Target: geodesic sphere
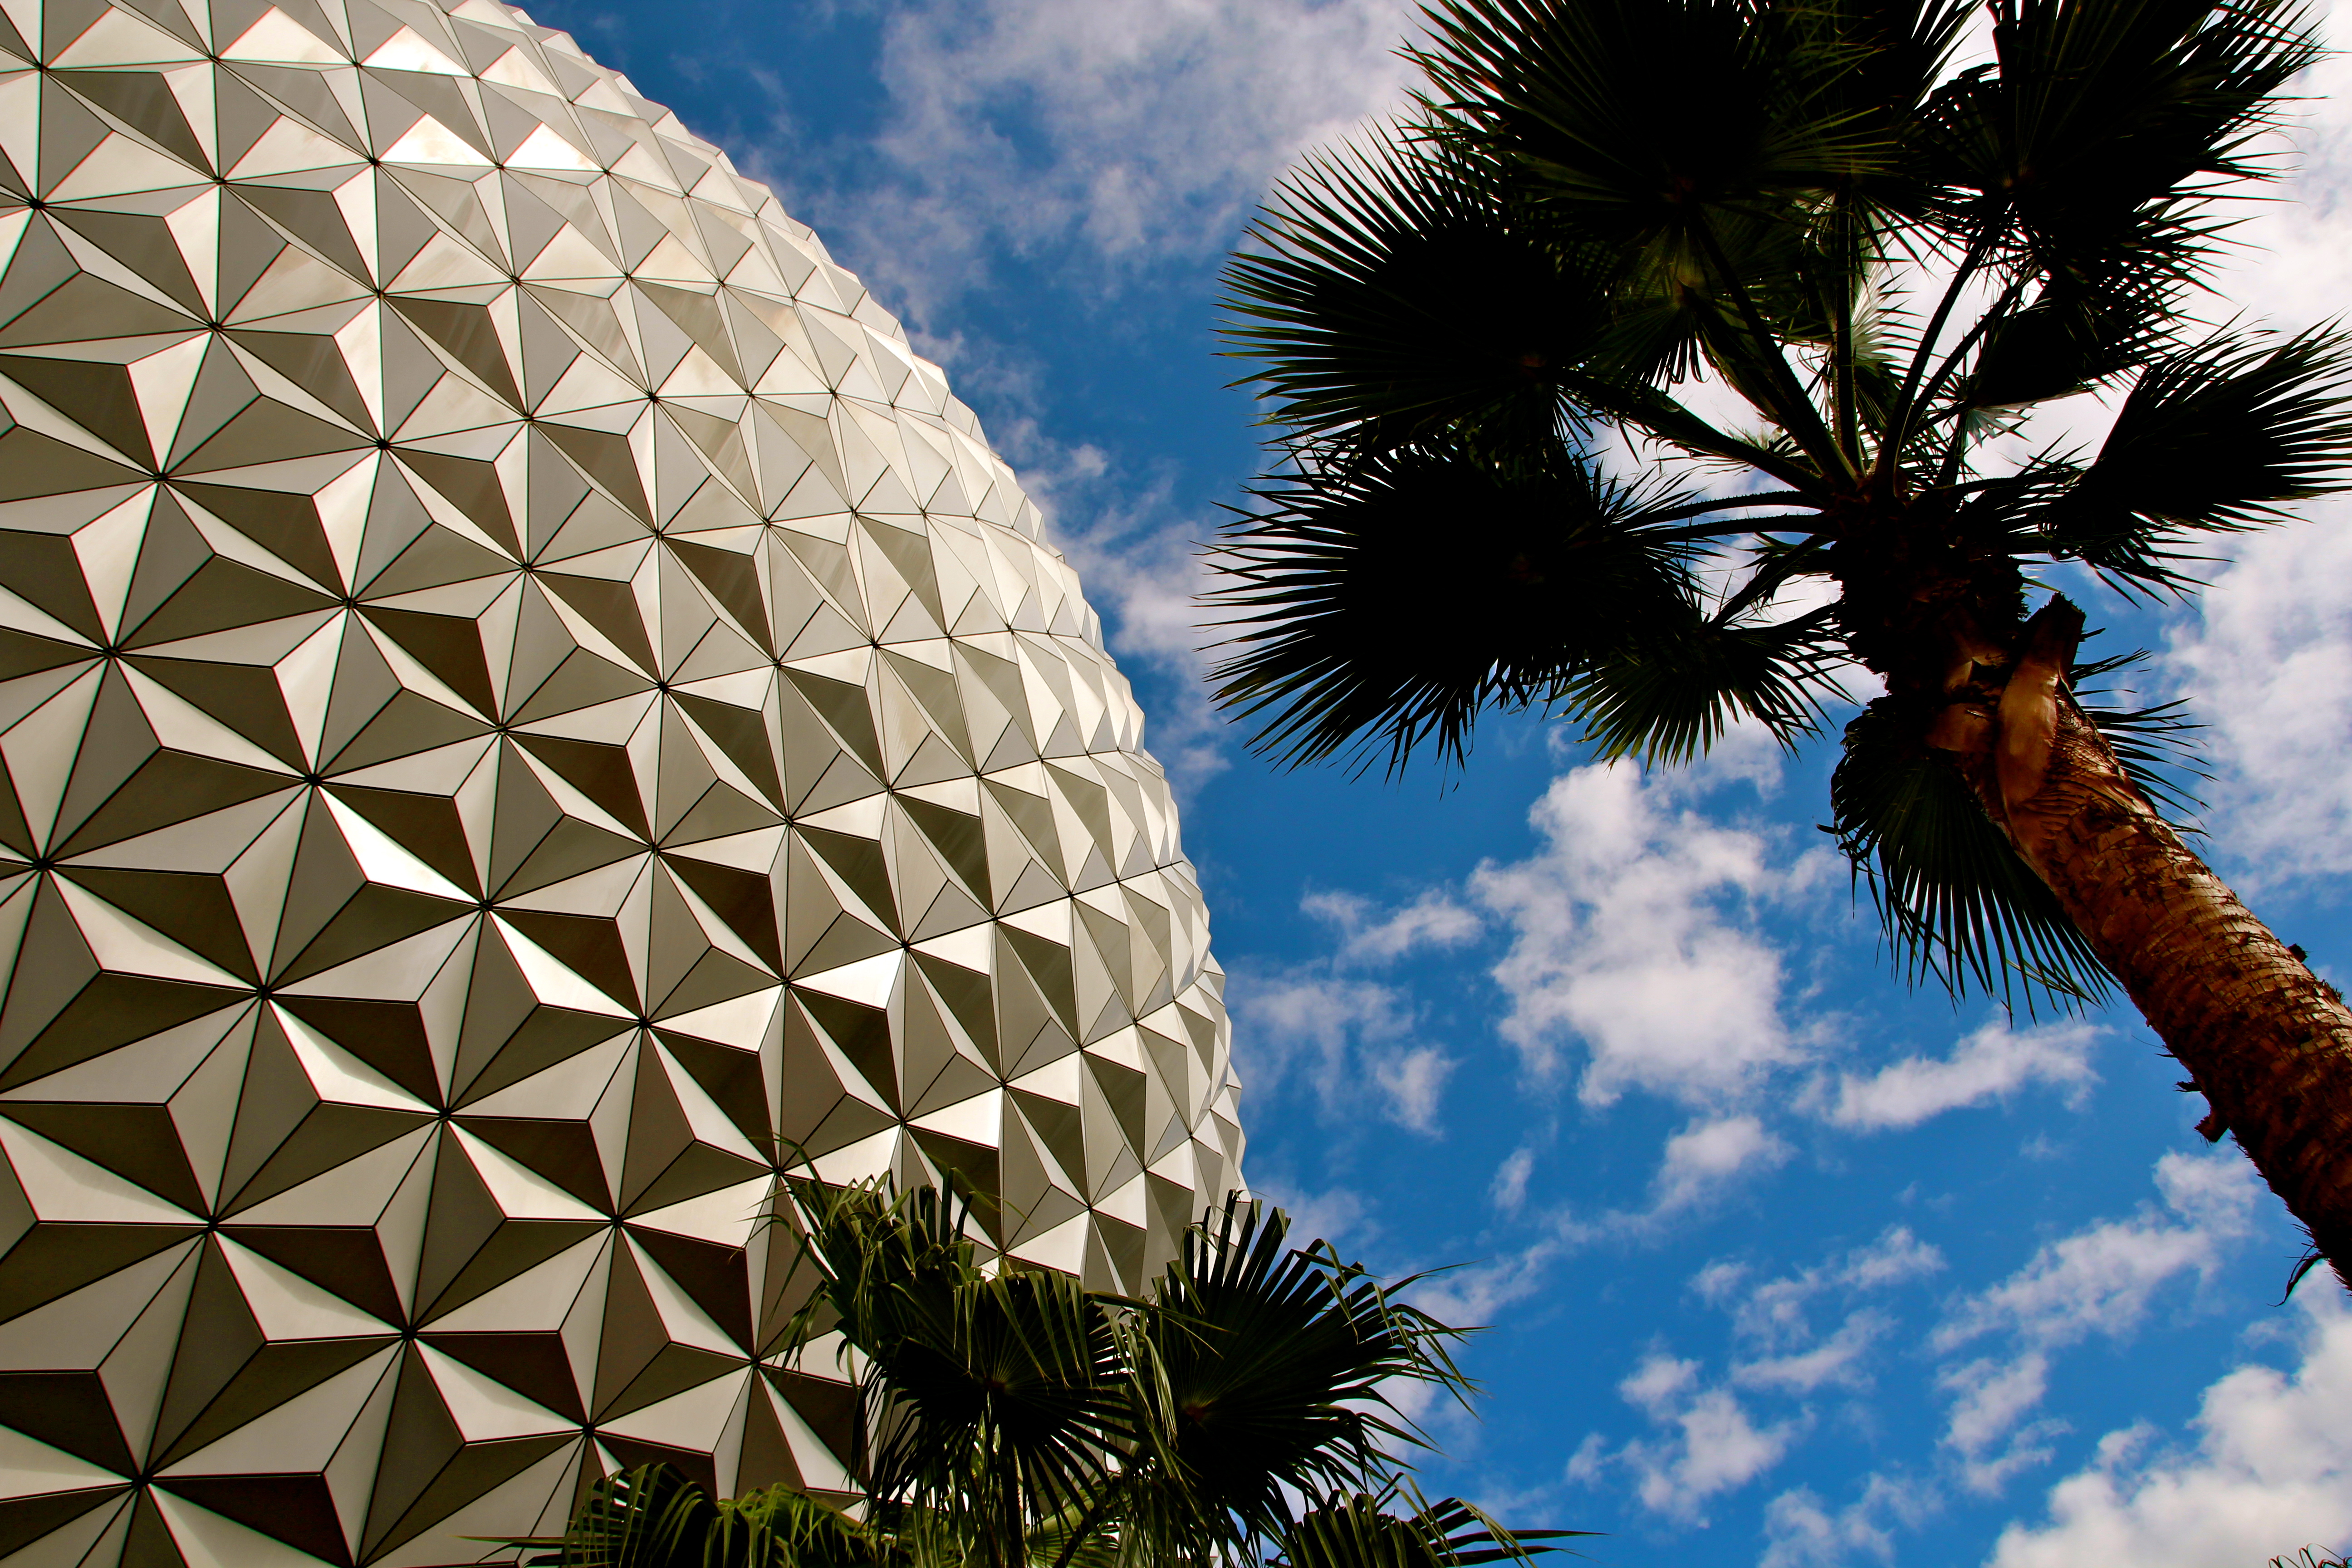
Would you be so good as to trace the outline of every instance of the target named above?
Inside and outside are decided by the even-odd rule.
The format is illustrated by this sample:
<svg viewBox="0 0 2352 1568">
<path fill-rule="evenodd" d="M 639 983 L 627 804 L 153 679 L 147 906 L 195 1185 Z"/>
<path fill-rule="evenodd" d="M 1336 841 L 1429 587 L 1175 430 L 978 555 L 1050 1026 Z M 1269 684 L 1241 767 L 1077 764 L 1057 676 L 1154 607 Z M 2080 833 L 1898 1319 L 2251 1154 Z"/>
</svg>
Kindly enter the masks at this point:
<svg viewBox="0 0 2352 1568">
<path fill-rule="evenodd" d="M 779 1479 L 838 1489 L 848 1398 L 829 1355 L 776 1365 L 773 1335 L 795 1301 L 774 1176 L 803 1158 L 825 1179 L 959 1177 L 990 1247 L 1112 1288 L 1139 1289 L 1200 1208 L 1238 1184 L 1241 1147 L 1217 970 L 1166 785 L 1072 573 L 939 372 L 774 198 L 570 41 L 488 0 L 0 0 L 0 1553 L 14 1564 L 446 1563 L 490 1552 L 467 1539 L 558 1529 L 585 1477 L 649 1458 L 677 1459 L 728 1494 Z"/>
</svg>

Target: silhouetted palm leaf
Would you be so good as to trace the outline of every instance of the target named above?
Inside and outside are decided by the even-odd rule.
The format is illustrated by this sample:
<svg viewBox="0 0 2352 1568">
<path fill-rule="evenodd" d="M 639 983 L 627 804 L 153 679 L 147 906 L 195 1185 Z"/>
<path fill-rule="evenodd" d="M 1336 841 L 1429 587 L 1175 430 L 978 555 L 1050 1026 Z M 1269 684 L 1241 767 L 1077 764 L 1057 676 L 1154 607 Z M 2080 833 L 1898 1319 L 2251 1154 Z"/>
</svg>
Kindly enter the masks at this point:
<svg viewBox="0 0 2352 1568">
<path fill-rule="evenodd" d="M 1930 977 L 1958 995 L 1972 986 L 2032 1009 L 2044 997 L 2068 1008 L 2105 999 L 2112 984 L 2089 946 L 2047 889 L 2021 861 L 1950 761 L 1918 742 L 1916 726 L 1905 722 L 1894 700 L 1882 698 L 1848 723 L 1832 784 L 1832 833 L 1871 892 L 1891 949 L 1914 978 Z"/>
<path fill-rule="evenodd" d="M 1234 582 L 1215 597 L 1236 651 L 1213 671 L 1222 703 L 1264 722 L 1255 743 L 1292 763 L 1314 762 L 1360 741 L 1397 762 L 1425 741 L 1458 756 L 1481 708 L 1540 703 L 1661 622 L 1689 623 L 1697 612 L 1686 535 L 1658 516 L 1679 513 L 1675 497 L 1650 496 L 1607 482 L 1573 454 L 1556 446 L 1543 461 L 1502 468 L 1457 441 L 1388 452 L 1270 484 L 1256 492 L 1268 508 L 1233 528 L 1218 567 Z M 1432 548 L 1430 519 L 1451 515 L 1465 521 L 1442 546 Z"/>
<path fill-rule="evenodd" d="M 2183 548 L 2189 534 L 2237 531 L 2280 519 L 2280 503 L 2342 490 L 2352 440 L 2344 408 L 2352 376 L 2345 334 L 2314 331 L 2282 340 L 2230 334 L 2157 361 L 2132 387 L 2096 459 L 2033 518 L 2051 553 L 2081 560 L 2126 590 L 2183 592 L 2193 585 Z"/>
</svg>

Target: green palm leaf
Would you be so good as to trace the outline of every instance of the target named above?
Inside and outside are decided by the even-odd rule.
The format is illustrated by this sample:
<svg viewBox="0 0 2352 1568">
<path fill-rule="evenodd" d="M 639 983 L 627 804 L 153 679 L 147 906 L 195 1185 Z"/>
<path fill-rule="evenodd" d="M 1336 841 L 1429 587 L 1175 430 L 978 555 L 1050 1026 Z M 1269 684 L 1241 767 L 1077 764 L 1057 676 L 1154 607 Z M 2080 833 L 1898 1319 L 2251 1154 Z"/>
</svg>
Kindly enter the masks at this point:
<svg viewBox="0 0 2352 1568">
<path fill-rule="evenodd" d="M 1119 1340 L 1108 1305 L 1067 1275 L 1017 1269 L 1002 1261 L 993 1276 L 982 1269 L 961 1227 L 967 1210 L 952 1195 L 923 1185 L 894 1194 L 879 1180 L 836 1188 L 797 1178 L 790 1189 L 821 1284 L 785 1340 L 799 1350 L 827 1315 L 841 1330 L 845 1348 L 863 1354 L 862 1446 L 868 1486 L 880 1501 L 947 1516 L 996 1556 L 1009 1557 L 1034 1516 L 1084 1509 L 1109 1477 L 1110 1457 L 1132 1444 L 1132 1424 Z"/>
<path fill-rule="evenodd" d="M 1395 1299 L 1413 1279 L 1387 1287 L 1329 1251 L 1289 1249 L 1286 1215 L 1232 1200 L 1212 1225 L 1193 1228 L 1137 1322 L 1140 1366 L 1137 1387 L 1148 1444 L 1139 1451 L 1133 1483 L 1145 1512 L 1168 1524 L 1188 1517 L 1232 1544 L 1277 1538 L 1292 1516 L 1287 1493 L 1316 1496 L 1377 1484 L 1393 1473 L 1395 1448 L 1423 1445 L 1421 1436 L 1396 1411 L 1384 1386 L 1396 1380 L 1434 1385 L 1465 1398 L 1472 1388 L 1452 1362 L 1446 1343 L 1464 1333 Z M 1198 1536 L 1186 1544 L 1198 1552 L 1219 1543 Z"/>
<path fill-rule="evenodd" d="M 1433 47 L 1411 54 L 1430 79 L 1429 115 L 1449 136 L 1521 174 L 1547 217 L 1570 232 L 1623 247 L 1654 247 L 1657 266 L 1697 254 L 1694 224 L 1725 210 L 1781 216 L 1772 197 L 1818 189 L 1883 166 L 1892 152 L 1884 138 L 1840 110 L 1832 88 L 1854 62 L 1822 26 L 1800 24 L 1796 8 L 1760 7 L 1733 0 L 1488 0 L 1474 5 L 1451 0 L 1430 12 Z"/>
<path fill-rule="evenodd" d="M 654 1463 L 614 1473 L 592 1485 L 564 1535 L 509 1541 L 502 1544 L 521 1548 L 524 1568 L 902 1568 L 904 1558 L 892 1542 L 866 1524 L 793 1488 L 777 1485 L 732 1500 L 713 1500 L 674 1466 Z"/>
<path fill-rule="evenodd" d="M 1404 1516 L 1388 1511 L 1394 1489 L 1378 1495 L 1360 1493 L 1335 1497 L 1307 1511 L 1283 1533 L 1272 1568 L 1466 1568 L 1503 1561 L 1528 1563 L 1535 1554 L 1561 1551 L 1550 1542 L 1589 1536 L 1596 1532 L 1556 1531 L 1508 1531 L 1479 1510 L 1457 1499 L 1444 1499 Z"/>
<path fill-rule="evenodd" d="M 2227 334 L 2158 360 L 2132 386 L 2095 460 L 2028 520 L 2051 554 L 2079 559 L 2125 591 L 2182 593 L 2192 584 L 2183 569 L 2189 535 L 2236 531 L 2280 520 L 2280 503 L 2342 490 L 2352 453 L 2352 339 L 2335 331 L 2309 331 L 2280 341 L 2255 334 Z"/>
<path fill-rule="evenodd" d="M 1825 608 L 1772 623 L 1687 608 L 1678 616 L 1663 616 L 1561 684 L 1552 699 L 1558 710 L 1581 722 L 1585 740 L 1603 758 L 1634 756 L 1650 763 L 1682 763 L 1705 752 L 1738 717 L 1752 719 L 1786 748 L 1816 733 L 1823 703 L 1844 695 L 1837 679 L 1840 658 L 1833 612 Z"/>
</svg>

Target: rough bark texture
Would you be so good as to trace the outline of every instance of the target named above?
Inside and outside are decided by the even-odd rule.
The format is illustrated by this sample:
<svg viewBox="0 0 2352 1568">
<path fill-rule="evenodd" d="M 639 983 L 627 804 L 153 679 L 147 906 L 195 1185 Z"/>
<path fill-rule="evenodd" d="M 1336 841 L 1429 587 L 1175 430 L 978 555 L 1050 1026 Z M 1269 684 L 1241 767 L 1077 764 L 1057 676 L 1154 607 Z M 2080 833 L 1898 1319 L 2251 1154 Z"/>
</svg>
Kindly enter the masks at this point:
<svg viewBox="0 0 2352 1568">
<path fill-rule="evenodd" d="M 2168 1047 L 2184 1065 L 2214 1112 L 2202 1130 L 2217 1140 L 2226 1128 L 2352 1289 L 2352 1013 L 2209 869 L 2124 775 L 2108 747 L 2066 692 L 2063 677 L 2083 623 L 2073 606 L 2056 599 L 2029 625 L 1999 706 L 1997 742 L 1970 775 L 2023 858 L 2048 886 Z"/>
</svg>

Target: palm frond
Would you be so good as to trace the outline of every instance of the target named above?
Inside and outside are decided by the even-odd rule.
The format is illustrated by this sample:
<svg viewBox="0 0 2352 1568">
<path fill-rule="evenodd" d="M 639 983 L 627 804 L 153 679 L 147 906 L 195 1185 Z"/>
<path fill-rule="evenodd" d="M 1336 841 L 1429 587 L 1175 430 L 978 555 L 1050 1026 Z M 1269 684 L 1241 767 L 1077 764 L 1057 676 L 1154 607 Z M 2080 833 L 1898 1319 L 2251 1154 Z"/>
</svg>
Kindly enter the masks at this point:
<svg viewBox="0 0 2352 1568">
<path fill-rule="evenodd" d="M 2046 278 L 2081 277 L 2119 287 L 2189 279 L 2209 261 L 2218 227 L 2208 209 L 2220 183 L 2263 178 L 2264 167 L 2245 154 L 2249 142 L 2273 119 L 2278 91 L 2321 54 L 2302 7 L 2289 0 L 2001 0 L 1994 11 L 1997 68 L 1975 68 L 1939 89 L 1923 115 L 1922 132 L 1942 180 L 1956 191 L 1948 216 L 1956 233 L 1993 247 L 2011 265 Z"/>
<path fill-rule="evenodd" d="M 1824 703 L 1843 694 L 1835 676 L 1841 660 L 1833 612 L 1825 608 L 1779 622 L 1753 622 L 1693 611 L 1674 621 L 1659 620 L 1561 684 L 1551 704 L 1583 726 L 1585 739 L 1604 759 L 1633 755 L 1647 763 L 1682 763 L 1704 752 L 1742 714 L 1754 720 L 1787 749 L 1816 733 Z"/>
<path fill-rule="evenodd" d="M 902 1191 L 885 1179 L 835 1185 L 796 1176 L 785 1184 L 790 1210 L 781 1217 L 794 1227 L 800 1258 L 815 1268 L 821 1281 L 782 1333 L 774 1353 L 795 1355 L 819 1332 L 838 1326 L 847 1348 L 873 1356 L 880 1347 L 903 1340 L 919 1325 L 943 1323 L 951 1313 L 956 1290 L 984 1279 L 974 1245 L 963 1234 L 971 1211 L 954 1192 L 919 1184 Z"/>
<path fill-rule="evenodd" d="M 1286 1215 L 1230 1198 L 1221 1215 L 1188 1232 L 1182 1256 L 1170 1265 L 1137 1325 L 1149 1364 L 1136 1386 L 1150 1440 L 1138 1451 L 1138 1484 L 1185 1500 L 1181 1511 L 1195 1520 L 1229 1520 L 1232 1542 L 1277 1539 L 1292 1515 L 1286 1494 L 1320 1495 L 1379 1484 L 1396 1473 L 1395 1449 L 1423 1444 L 1419 1431 L 1395 1411 L 1386 1386 L 1398 1380 L 1433 1385 L 1466 1398 L 1473 1387 L 1454 1363 L 1446 1343 L 1465 1334 L 1397 1299 L 1414 1280 L 1386 1286 L 1327 1249 L 1290 1249 Z"/>
<path fill-rule="evenodd" d="M 2192 818 L 2205 808 L 2190 780 L 2210 780 L 2202 752 L 2193 737 L 2203 727 L 2188 718 L 2186 701 L 2177 700 L 2133 709 L 2096 700 L 2105 692 L 2088 683 L 2144 663 L 2150 656 L 2148 650 L 2141 649 L 2073 667 L 2067 681 L 2079 710 L 2096 728 L 2128 780 L 2183 833 L 2198 833 Z"/>
<path fill-rule="evenodd" d="M 2095 289 L 2053 281 L 2031 305 L 2002 319 L 1989 331 L 1971 374 L 1955 388 L 1954 402 L 1964 408 L 2000 408 L 2033 404 L 2082 392 L 2146 365 L 2173 337 L 2169 294 L 2162 289 Z"/>
<path fill-rule="evenodd" d="M 1446 1498 L 1404 1515 L 1390 1510 L 1397 1496 L 1394 1489 L 1378 1494 L 1360 1493 L 1333 1497 L 1302 1514 L 1282 1535 L 1271 1568 L 1470 1568 L 1504 1560 L 1527 1564 L 1537 1554 L 1562 1551 L 1553 1541 L 1591 1536 L 1597 1532 L 1557 1531 L 1507 1531 L 1479 1510 L 1457 1499 Z"/>
<path fill-rule="evenodd" d="M 779 1484 L 731 1500 L 713 1500 L 680 1470 L 658 1461 L 607 1475 L 593 1484 L 562 1536 L 517 1538 L 502 1543 L 521 1550 L 522 1568 L 908 1568 L 903 1555 L 890 1540 L 866 1524 L 794 1488 Z"/>
<path fill-rule="evenodd" d="M 955 1194 L 922 1185 L 894 1192 L 881 1180 L 833 1188 L 803 1177 L 790 1184 L 812 1256 L 825 1279 L 819 1294 L 850 1347 L 864 1355 L 863 1446 L 871 1489 L 879 1500 L 940 1511 L 971 1510 L 973 1532 L 995 1541 L 1017 1533 L 1026 1514 L 1079 1508 L 1108 1476 L 1108 1457 L 1130 1444 L 1131 1426 L 1117 1334 L 1103 1303 L 1067 1275 L 1003 1268 L 992 1276 L 979 1267 Z M 816 1320 L 813 1301 L 788 1345 L 798 1349 Z"/>
<path fill-rule="evenodd" d="M 2105 968 L 2044 884 L 2020 859 L 1950 762 L 1918 742 L 1919 724 L 1906 721 L 1895 699 L 1880 699 L 1848 723 L 1832 782 L 1832 832 L 1860 882 L 1867 882 L 1891 953 L 1910 982 L 1930 977 L 1957 998 L 1975 990 L 2032 1012 L 2046 1005 L 2072 1011 L 2104 1000 L 2112 985 Z"/>
<path fill-rule="evenodd" d="M 877 1495 L 939 1509 L 974 1506 L 983 1520 L 1009 1528 L 1032 1510 L 1053 1512 L 1081 1507 L 1108 1476 L 1108 1457 L 1128 1446 L 1130 1420 L 1115 1339 L 1102 1307 L 1076 1279 L 1057 1273 L 1024 1270 L 958 1286 L 948 1321 L 921 1323 L 905 1339 L 874 1352 L 874 1371 L 887 1396 L 872 1465 Z"/>
<path fill-rule="evenodd" d="M 1883 133 L 1843 111 L 1831 89 L 1854 65 L 1854 54 L 1820 25 L 1826 14 L 1780 7 L 1709 0 L 1445 0 L 1429 10 L 1430 47 L 1410 52 L 1433 84 L 1426 107 L 1435 132 L 1520 174 L 1549 221 L 1619 247 L 1659 247 L 1661 267 L 1689 254 L 1690 226 L 1704 215 L 1771 210 L 1771 198 L 1817 191 L 1881 167 L 1892 154 Z"/>
<path fill-rule="evenodd" d="M 2280 341 L 2260 334 L 2227 334 L 2160 359 L 2141 376 L 2124 403 L 2096 458 L 2032 519 L 2051 555 L 2081 560 L 2126 594 L 2184 594 L 2195 585 L 2185 547 L 2189 535 L 2238 531 L 2283 520 L 2281 503 L 2340 491 L 2352 480 L 2352 337 L 2316 329 Z"/>
<path fill-rule="evenodd" d="M 1616 484 L 1563 448 L 1538 461 L 1503 466 L 1454 441 L 1311 469 L 1257 489 L 1265 508 L 1230 527 L 1216 565 L 1232 584 L 1209 596 L 1236 651 L 1211 671 L 1223 707 L 1262 722 L 1251 743 L 1293 765 L 1320 760 L 1353 744 L 1385 752 L 1392 768 L 1424 743 L 1459 759 L 1482 709 L 1538 702 L 1658 622 L 1688 620 L 1696 597 L 1685 535 L 1644 521 L 1688 499 Z"/>
<path fill-rule="evenodd" d="M 1273 400 L 1273 419 L 1310 438 L 1347 434 L 1353 444 L 1379 450 L 1462 425 L 1488 431 L 1489 445 L 1549 441 L 1574 407 L 1565 401 L 1558 372 L 1589 359 L 1607 325 L 1602 280 L 1591 247 L 1549 247 L 1513 221 L 1491 190 L 1441 151 L 1394 135 L 1309 160 L 1283 182 L 1251 235 L 1260 248 L 1237 255 L 1228 268 L 1229 343 L 1264 367 L 1243 380 Z"/>
</svg>

